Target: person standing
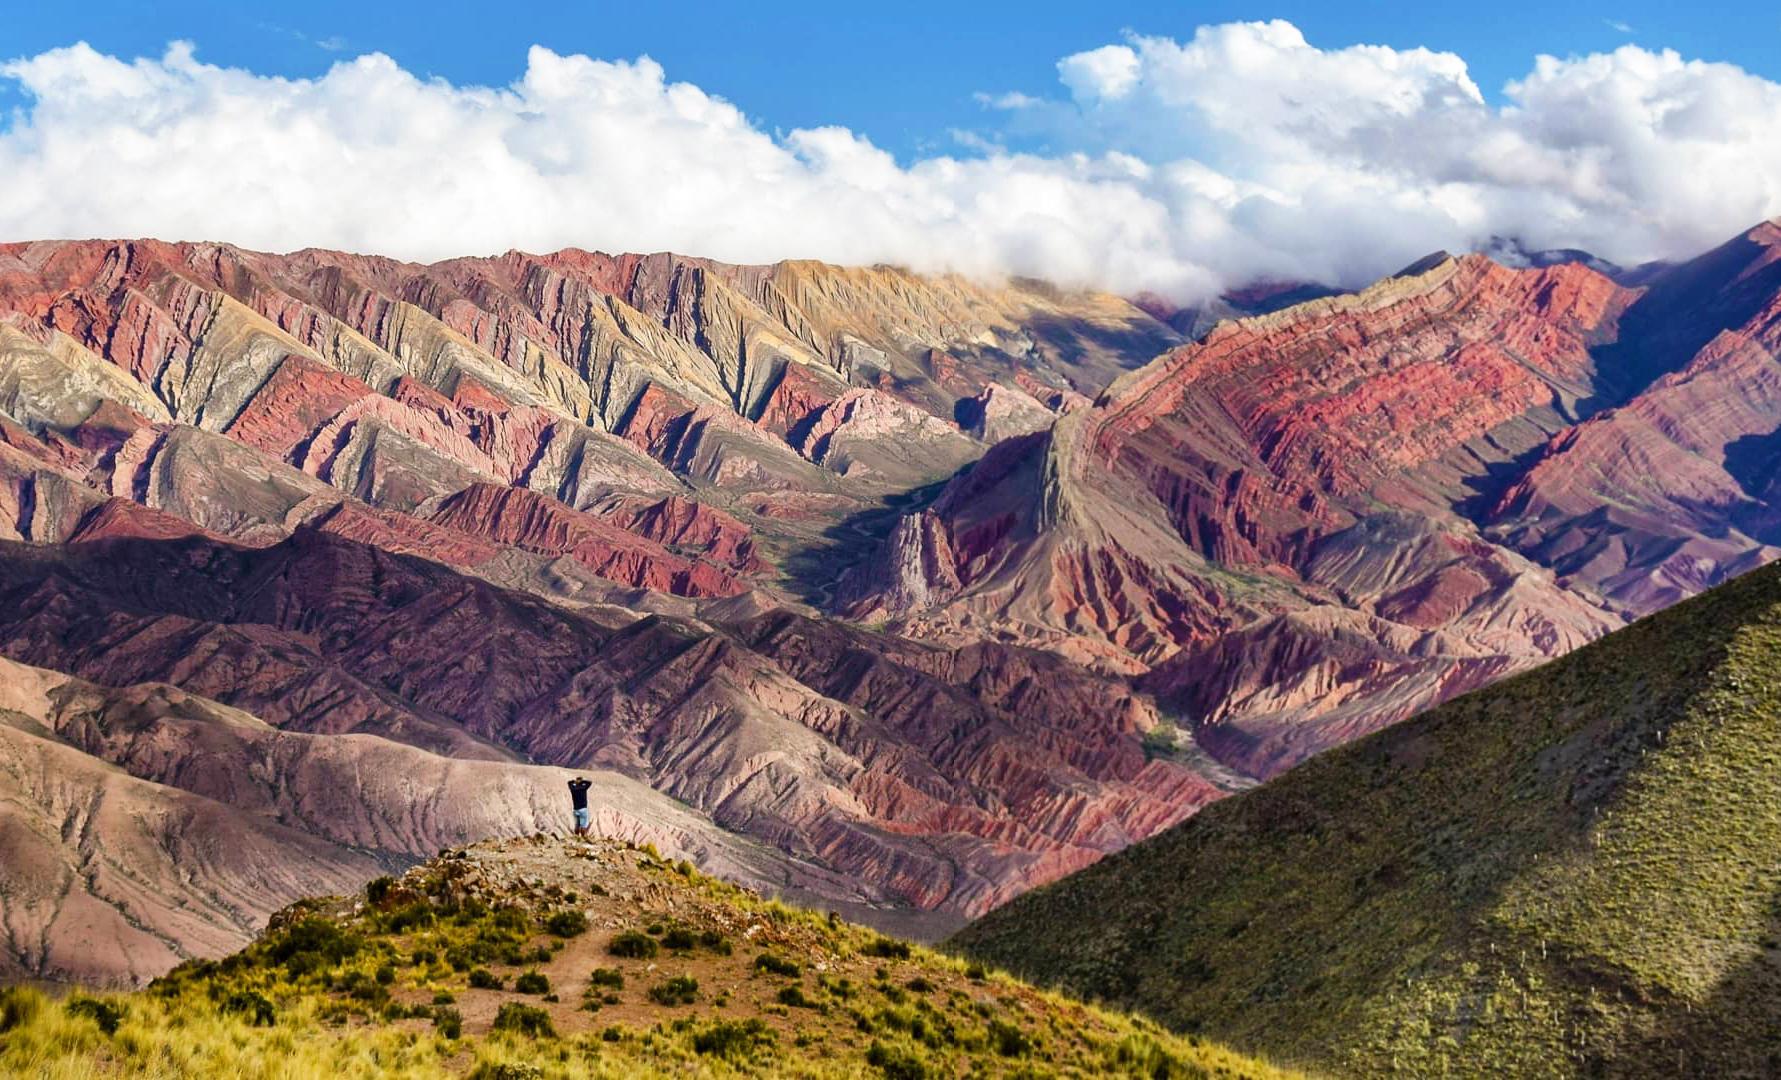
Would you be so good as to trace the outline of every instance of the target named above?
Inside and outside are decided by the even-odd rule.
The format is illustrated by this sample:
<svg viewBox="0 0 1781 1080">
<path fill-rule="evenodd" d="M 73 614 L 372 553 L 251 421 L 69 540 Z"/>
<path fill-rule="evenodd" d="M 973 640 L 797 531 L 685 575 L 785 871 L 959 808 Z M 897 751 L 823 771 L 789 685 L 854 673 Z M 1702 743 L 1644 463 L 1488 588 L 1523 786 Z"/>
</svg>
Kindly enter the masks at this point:
<svg viewBox="0 0 1781 1080">
<path fill-rule="evenodd" d="M 577 777 L 568 783 L 572 800 L 574 820 L 574 834 L 585 838 L 589 833 L 591 823 L 588 805 L 588 792 L 592 782 L 584 777 Z"/>
</svg>

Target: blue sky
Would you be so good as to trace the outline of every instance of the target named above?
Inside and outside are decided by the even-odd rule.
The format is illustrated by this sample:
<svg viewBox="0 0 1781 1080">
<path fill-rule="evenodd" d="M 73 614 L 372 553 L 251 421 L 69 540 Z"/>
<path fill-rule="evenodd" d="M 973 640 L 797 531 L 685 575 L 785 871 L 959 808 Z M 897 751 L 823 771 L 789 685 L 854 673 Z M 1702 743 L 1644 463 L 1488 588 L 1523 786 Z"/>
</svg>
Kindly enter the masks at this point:
<svg viewBox="0 0 1781 1080">
<path fill-rule="evenodd" d="M 673 250 L 744 263 L 806 257 L 993 276 L 1012 273 L 1188 301 L 1261 278 L 1359 285 L 1435 250 L 1577 247 L 1626 265 L 1689 256 L 1781 212 L 1781 16 L 1770 3 L 1559 5 L 1137 3 L 756 4 L 430 3 L 29 2 L 0 3 L 0 240 L 85 236 L 215 239 L 273 251 L 318 245 L 422 260 L 521 249 Z"/>
<path fill-rule="evenodd" d="M 116 56 L 158 56 L 174 38 L 195 42 L 200 59 L 268 74 L 312 76 L 343 56 L 381 50 L 409 70 L 462 84 L 503 85 L 519 76 L 530 44 L 610 59 L 651 55 L 669 74 L 730 100 L 769 131 L 840 123 L 904 158 L 939 147 L 955 151 L 947 132 L 983 123 L 976 92 L 1045 94 L 1055 90 L 1058 58 L 1118 40 L 1123 30 L 1184 39 L 1200 24 L 1285 17 L 1325 50 L 1360 43 L 1452 51 L 1464 56 L 1479 87 L 1493 98 L 1507 80 L 1525 75 L 1535 55 L 1600 52 L 1628 42 L 1676 50 L 1690 58 L 1728 61 L 1772 79 L 1781 79 L 1781 9 L 1764 2 L 1572 4 L 1486 3 L 1178 3 L 1101 0 L 1085 3 L 934 2 L 911 0 L 891 4 L 636 2 L 378 3 L 327 0 L 271 5 L 194 0 L 84 0 L 78 3 L 7 0 L 0 26 L 0 57 L 27 55 L 80 40 Z"/>
</svg>

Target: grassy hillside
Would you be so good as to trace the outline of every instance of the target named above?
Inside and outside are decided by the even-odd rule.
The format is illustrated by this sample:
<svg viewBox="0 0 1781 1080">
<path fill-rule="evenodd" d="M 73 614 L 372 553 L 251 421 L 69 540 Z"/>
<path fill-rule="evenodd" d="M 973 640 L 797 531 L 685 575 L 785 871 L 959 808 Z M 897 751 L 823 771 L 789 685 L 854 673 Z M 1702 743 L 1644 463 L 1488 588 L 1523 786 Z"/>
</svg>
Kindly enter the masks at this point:
<svg viewBox="0 0 1781 1080">
<path fill-rule="evenodd" d="M 1452 702 L 1395 728 L 1311 761 L 1263 787 L 1213 806 L 1183 825 L 992 913 L 953 939 L 963 953 L 1112 1004 L 1141 1008 L 1170 1026 L 1291 1061 L 1347 1074 L 1781 1075 L 1781 566 L 1758 571 L 1616 633 L 1559 661 Z"/>
<path fill-rule="evenodd" d="M 628 845 L 540 839 L 483 844 L 446 854 L 398 879 L 380 878 L 360 897 L 302 904 L 282 912 L 258 942 L 221 962 L 189 962 L 138 994 L 50 999 L 31 989 L 0 990 L 0 1075 L 66 1078 L 101 1076 L 232 1077 L 469 1076 L 484 1080 L 584 1077 L 773 1075 L 811 1077 L 1089 1076 L 1270 1078 L 1286 1074 L 1143 1021 L 1102 1011 L 843 922 L 769 902 Z"/>
</svg>

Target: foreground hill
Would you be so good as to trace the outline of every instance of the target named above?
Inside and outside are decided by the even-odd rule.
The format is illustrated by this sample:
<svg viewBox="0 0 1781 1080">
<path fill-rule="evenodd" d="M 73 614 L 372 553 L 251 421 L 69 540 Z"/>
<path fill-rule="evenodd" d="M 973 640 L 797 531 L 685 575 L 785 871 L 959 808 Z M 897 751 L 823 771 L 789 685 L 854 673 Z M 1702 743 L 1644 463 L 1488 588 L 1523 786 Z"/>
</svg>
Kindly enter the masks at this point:
<svg viewBox="0 0 1781 1080">
<path fill-rule="evenodd" d="M 224 961 L 185 964 L 143 993 L 51 1003 L 32 990 L 0 991 L 0 1070 L 9 1074 L 120 1075 L 163 1069 L 194 1077 L 265 1075 L 544 1077 L 693 1075 L 880 1076 L 901 1080 L 946 1076 L 1282 1077 L 1277 1070 L 1141 1021 L 1093 1008 L 845 923 L 761 899 L 658 857 L 651 848 L 538 837 L 452 850 L 397 879 L 380 878 L 358 897 L 300 903 L 279 914 L 260 941 Z"/>
<path fill-rule="evenodd" d="M 972 925 L 953 940 L 967 954 L 1111 1003 L 1143 1008 L 1175 1028 L 1354 1075 L 1510 1072 L 1519 1075 L 1775 1076 L 1781 1056 L 1781 568 L 1763 568 L 1557 660 L 1322 757 L 1064 881 L 1028 894 Z"/>
</svg>

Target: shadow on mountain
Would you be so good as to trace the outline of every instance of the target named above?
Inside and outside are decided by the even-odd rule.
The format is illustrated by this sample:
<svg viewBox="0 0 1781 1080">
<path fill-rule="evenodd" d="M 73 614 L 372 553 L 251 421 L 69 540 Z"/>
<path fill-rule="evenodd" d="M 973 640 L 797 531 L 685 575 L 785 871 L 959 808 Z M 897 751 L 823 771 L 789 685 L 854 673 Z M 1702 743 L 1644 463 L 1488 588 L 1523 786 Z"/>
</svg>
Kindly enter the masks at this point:
<svg viewBox="0 0 1781 1080">
<path fill-rule="evenodd" d="M 1129 370 L 1142 366 L 1157 356 L 1180 343 L 1179 337 L 1167 326 L 1159 322 L 1131 324 L 1123 328 L 1092 323 L 1082 320 L 1040 313 L 1023 321 L 1023 327 L 1034 339 L 1055 349 L 1063 360 L 1074 363 L 1080 362 L 1094 349 L 1117 353 L 1121 366 Z M 1098 392 L 1102 387 L 1077 387 L 1084 392 Z"/>
<path fill-rule="evenodd" d="M 818 539 L 794 551 L 783 560 L 783 585 L 793 597 L 820 610 L 827 610 L 844 575 L 876 552 L 902 516 L 919 511 L 934 501 L 954 478 L 973 467 L 973 463 L 964 466 L 952 476 L 884 498 L 880 504 L 856 512 L 825 528 Z"/>
<path fill-rule="evenodd" d="M 1659 273 L 1622 317 L 1616 341 L 1592 350 L 1598 370 L 1596 397 L 1579 405 L 1579 414 L 1585 416 L 1635 397 L 1658 379 L 1688 362 L 1697 352 L 1721 332 L 1745 325 L 1781 287 L 1781 260 L 1751 271 L 1767 250 L 1748 235 L 1742 235 L 1700 257 Z"/>
<path fill-rule="evenodd" d="M 1702 1006 L 1690 1009 L 1671 1007 L 1652 1035 L 1609 1061 L 1595 1062 L 1586 1074 L 1619 1077 L 1668 1076 L 1714 1077 L 1741 1080 L 1781 1076 L 1781 894 L 1770 899 L 1764 931 L 1758 936 L 1759 951 L 1729 973 Z"/>
</svg>

